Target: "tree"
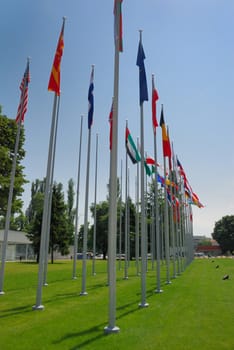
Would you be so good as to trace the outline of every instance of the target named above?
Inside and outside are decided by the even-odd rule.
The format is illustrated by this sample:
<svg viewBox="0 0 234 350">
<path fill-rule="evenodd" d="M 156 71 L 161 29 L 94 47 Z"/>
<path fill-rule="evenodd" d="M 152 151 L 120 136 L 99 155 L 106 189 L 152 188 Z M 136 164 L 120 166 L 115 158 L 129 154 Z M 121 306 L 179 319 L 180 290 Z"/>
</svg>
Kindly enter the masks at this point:
<svg viewBox="0 0 234 350">
<path fill-rule="evenodd" d="M 53 263 L 53 256 L 55 250 L 59 251 L 63 256 L 69 253 L 69 246 L 72 241 L 72 233 L 69 229 L 69 222 L 67 206 L 65 203 L 64 198 L 63 187 L 61 183 L 57 184 L 55 182 L 53 186 L 52 197 L 51 219 L 50 228 L 50 242 L 49 244 L 51 256 L 51 260 Z M 26 212 L 28 232 L 28 238 L 32 241 L 35 253 L 37 256 L 37 262 L 39 259 L 40 244 L 42 223 L 43 211 L 44 198 L 45 180 L 41 180 L 37 179 L 36 181 L 32 183 L 31 192 L 31 201 L 28 208 Z"/>
<path fill-rule="evenodd" d="M 15 143 L 17 131 L 17 125 L 15 121 L 6 117 L 5 115 L 2 115 L 2 110 L 0 105 L 0 185 L 0 227 L 4 228 L 7 208 L 8 199 L 13 158 L 14 158 L 14 153 Z M 22 210 L 23 203 L 20 198 L 24 190 L 23 187 L 26 182 L 25 176 L 23 172 L 24 168 L 21 163 L 25 156 L 25 151 L 23 147 L 25 139 L 23 126 L 22 125 L 21 130 L 18 153 L 16 165 L 16 170 L 14 183 L 14 187 L 11 212 L 13 217 L 17 213 L 22 216 Z M 10 227 L 11 229 L 15 222 L 11 220 Z"/>
<path fill-rule="evenodd" d="M 70 236 L 73 237 L 74 233 L 74 225 L 75 209 L 73 208 L 74 204 L 74 198 L 75 194 L 74 189 L 74 183 L 73 179 L 71 179 L 68 181 L 67 200 L 67 207 L 68 225 L 68 231 Z"/>
<path fill-rule="evenodd" d="M 222 217 L 219 221 L 215 222 L 214 232 L 212 234 L 213 239 L 215 239 L 219 244 L 221 248 L 223 253 L 227 253 L 229 251 L 233 253 L 234 249 L 234 215 L 229 215 Z"/>
</svg>

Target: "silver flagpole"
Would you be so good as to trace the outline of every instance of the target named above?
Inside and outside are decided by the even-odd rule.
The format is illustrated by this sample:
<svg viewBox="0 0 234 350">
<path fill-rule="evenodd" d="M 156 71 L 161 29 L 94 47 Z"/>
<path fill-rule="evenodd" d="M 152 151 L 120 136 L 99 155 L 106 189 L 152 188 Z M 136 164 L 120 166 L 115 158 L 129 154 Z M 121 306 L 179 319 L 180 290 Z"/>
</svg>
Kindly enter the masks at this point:
<svg viewBox="0 0 234 350">
<path fill-rule="evenodd" d="M 165 181 L 164 186 L 164 223 L 165 241 L 165 246 L 166 264 L 166 283 L 169 284 L 171 283 L 170 278 L 170 265 L 169 246 L 169 231 L 168 212 L 168 206 L 167 193 L 166 174 L 166 157 L 163 157 L 164 161 L 164 177 Z"/>
<path fill-rule="evenodd" d="M 76 268 L 77 262 L 78 242 L 78 230 L 79 210 L 79 197 L 80 177 L 80 172 L 81 158 L 82 138 L 83 120 L 83 116 L 81 116 L 80 133 L 79 155 L 78 162 L 77 182 L 76 201 L 76 206 L 75 223 L 75 227 L 74 244 L 73 263 L 73 279 L 76 279 Z"/>
<path fill-rule="evenodd" d="M 87 246 L 88 226 L 88 208 L 89 186 L 89 182 L 90 162 L 90 158 L 91 138 L 91 127 L 90 125 L 88 132 L 88 143 L 87 156 L 86 177 L 85 199 L 84 218 L 84 232 L 83 243 L 83 247 L 82 256 L 83 254 L 82 261 L 82 287 L 80 295 L 84 296 L 88 294 L 86 291 L 86 279 L 87 269 L 86 265 L 87 259 Z M 92 64 L 92 72 L 94 68 Z"/>
<path fill-rule="evenodd" d="M 6 255 L 8 239 L 8 233 L 10 225 L 10 221 L 12 205 L 13 194 L 15 177 L 16 168 L 18 152 L 20 137 L 21 127 L 22 117 L 24 106 L 24 101 L 22 100 L 22 96 L 24 96 L 27 84 L 27 77 L 24 78 L 24 82 L 23 89 L 21 95 L 21 103 L 20 114 L 18 122 L 16 138 L 14 152 L 14 156 L 12 166 L 10 181 L 10 187 L 9 189 L 8 200 L 6 218 L 5 224 L 4 237 L 2 247 L 1 267 L 0 274 L 0 295 L 1 295 L 5 294 L 3 290 L 4 280 L 5 269 Z M 29 63 L 29 57 L 27 60 L 27 66 Z"/>
<path fill-rule="evenodd" d="M 48 207 L 47 224 L 46 232 L 45 253 L 45 261 L 44 272 L 43 285 L 46 286 L 48 285 L 47 280 L 48 259 L 49 250 L 50 232 L 51 215 L 52 203 L 53 187 L 54 167 L 55 161 L 56 141 L 57 137 L 58 119 L 59 114 L 60 96 L 58 96 L 57 104 L 56 119 L 55 124 L 54 143 L 52 152 L 51 169 L 51 180 L 49 192 L 49 200 Z"/>
<path fill-rule="evenodd" d="M 158 179 L 157 158 L 157 144 L 156 129 L 154 132 L 154 151 L 155 167 L 155 171 L 154 176 L 155 174 L 154 191 L 154 214 L 155 212 L 154 218 L 155 220 L 154 225 L 156 232 L 156 251 L 157 269 L 156 267 L 157 275 L 157 287 L 155 292 L 158 293 L 164 292 L 161 289 L 161 267 L 160 269 L 161 259 L 160 251 L 161 243 L 160 236 L 159 215 L 159 211 L 158 190 Z M 154 74 L 152 74 L 152 87 L 154 87 Z"/>
<path fill-rule="evenodd" d="M 128 176 L 128 160 L 127 149 L 126 149 L 125 168 L 125 237 L 125 258 L 124 279 L 128 279 L 128 180 L 127 182 Z M 128 123 L 126 119 L 126 128 L 128 127 Z"/>
<path fill-rule="evenodd" d="M 98 155 L 98 134 L 96 134 L 96 153 L 95 170 L 95 186 L 94 203 L 94 224 L 93 241 L 93 253 L 92 270 L 92 274 L 95 275 L 96 275 L 95 266 L 96 248 L 96 215 L 96 206 L 97 188 L 97 173 Z"/>
<path fill-rule="evenodd" d="M 47 229 L 48 218 L 49 206 L 49 195 L 50 186 L 52 179 L 51 180 L 52 170 L 52 158 L 54 146 L 55 138 L 55 133 L 57 113 L 57 101 L 58 97 L 56 93 L 54 95 L 54 99 L 52 117 L 50 136 L 49 148 L 47 166 L 45 192 L 43 211 L 42 224 L 41 234 L 40 249 L 39 265 L 38 276 L 38 283 L 37 288 L 36 303 L 33 307 L 34 310 L 41 310 L 45 308 L 42 304 L 42 294 L 43 280 L 45 264 L 45 255 L 46 253 L 45 248 Z"/>
<path fill-rule="evenodd" d="M 137 162 L 137 168 L 136 185 L 136 241 L 135 245 L 136 251 L 136 274 L 138 275 L 140 274 L 139 269 L 139 162 Z M 139 150 L 139 138 L 137 138 L 137 146 Z"/>
<path fill-rule="evenodd" d="M 148 307 L 148 303 L 146 301 L 146 282 L 147 262 L 147 246 L 146 231 L 145 208 L 145 187 L 144 189 L 145 182 L 145 178 L 144 173 L 145 175 L 144 162 L 144 124 L 143 105 L 143 101 L 140 106 L 140 140 L 141 148 L 140 146 L 141 154 L 141 162 L 140 166 L 141 172 L 141 303 L 138 305 L 141 307 Z M 140 35 L 140 44 L 142 41 L 142 30 L 139 31 Z"/>
<path fill-rule="evenodd" d="M 113 111 L 112 138 L 112 148 L 110 152 L 110 168 L 109 185 L 110 189 L 109 200 L 109 210 L 108 233 L 108 270 L 109 296 L 108 325 L 103 329 L 106 334 L 119 332 L 119 327 L 116 326 L 116 246 L 117 224 L 117 169 L 118 147 L 117 138 L 118 140 L 118 109 L 119 87 L 119 42 L 120 40 L 119 35 L 116 35 L 115 40 L 115 48 L 114 71 L 114 88 Z M 121 3 L 117 0 L 116 4 L 120 6 L 116 6 L 116 15 L 117 33 L 119 33 L 119 29 L 120 9 Z"/>
<path fill-rule="evenodd" d="M 119 271 L 121 268 L 121 263 L 122 247 L 122 158 L 121 160 L 121 170 L 120 187 L 120 209 L 119 216 L 120 214 L 119 225 Z"/>
</svg>

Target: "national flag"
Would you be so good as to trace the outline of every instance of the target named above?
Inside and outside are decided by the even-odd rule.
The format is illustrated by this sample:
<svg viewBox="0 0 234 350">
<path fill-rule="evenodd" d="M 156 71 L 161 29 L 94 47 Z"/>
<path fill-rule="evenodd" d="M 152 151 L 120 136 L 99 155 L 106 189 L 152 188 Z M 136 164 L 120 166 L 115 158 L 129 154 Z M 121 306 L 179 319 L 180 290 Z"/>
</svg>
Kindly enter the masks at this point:
<svg viewBox="0 0 234 350">
<path fill-rule="evenodd" d="M 112 149 L 112 138 L 113 122 L 113 102 L 112 100 L 112 104 L 109 116 L 110 129 L 109 140 L 109 147 L 111 151 Z"/>
<path fill-rule="evenodd" d="M 155 87 L 154 82 L 154 77 L 152 74 L 152 122 L 154 134 L 156 133 L 156 128 L 158 125 L 156 113 L 156 103 L 159 98 L 158 93 Z"/>
<path fill-rule="evenodd" d="M 61 59 L 63 54 L 64 44 L 64 28 L 65 20 L 63 20 L 63 23 L 61 31 L 59 38 L 55 55 L 53 64 L 49 81 L 48 86 L 48 90 L 50 91 L 54 91 L 59 97 L 60 93 L 60 67 Z"/>
<path fill-rule="evenodd" d="M 137 60 L 136 64 L 139 68 L 139 90 L 140 100 L 140 104 L 141 106 L 144 101 L 148 101 L 148 92 L 146 75 L 144 63 L 145 55 L 141 40 L 140 39 L 138 49 Z"/>
<path fill-rule="evenodd" d="M 30 81 L 29 64 L 29 60 L 27 63 L 26 69 L 21 82 L 20 87 L 21 93 L 20 102 L 18 107 L 16 119 L 16 123 L 20 122 L 23 123 L 24 121 L 24 117 L 27 110 L 28 98 L 28 85 Z"/>
<path fill-rule="evenodd" d="M 94 97 L 93 95 L 94 85 L 93 81 L 94 77 L 94 66 L 92 66 L 92 68 L 90 80 L 90 84 L 88 92 L 88 100 L 89 104 L 88 109 L 88 129 L 90 129 L 92 125 L 93 121 L 94 103 Z"/>
<path fill-rule="evenodd" d="M 153 175 L 152 174 L 152 169 L 150 169 L 149 164 L 148 166 L 146 159 L 144 163 L 146 174 L 149 176 Z"/>
<path fill-rule="evenodd" d="M 162 137 L 163 149 L 163 153 L 164 157 L 171 157 L 171 150 L 169 138 L 167 132 L 165 123 L 164 118 L 163 107 L 162 105 L 160 121 L 160 125 L 162 129 Z"/>
<path fill-rule="evenodd" d="M 135 164 L 141 160 L 141 158 L 137 148 L 133 140 L 129 130 L 128 127 L 126 127 L 125 138 L 126 147 L 127 153 L 132 161 L 133 164 Z"/>
<path fill-rule="evenodd" d="M 122 52 L 123 50 L 123 35 L 122 16 L 122 1 L 124 0 L 115 0 L 114 5 L 114 35 L 115 45 L 116 45 L 118 41 L 118 51 Z M 118 10 L 117 8 L 118 6 Z M 118 15 L 119 13 L 119 17 Z"/>
</svg>

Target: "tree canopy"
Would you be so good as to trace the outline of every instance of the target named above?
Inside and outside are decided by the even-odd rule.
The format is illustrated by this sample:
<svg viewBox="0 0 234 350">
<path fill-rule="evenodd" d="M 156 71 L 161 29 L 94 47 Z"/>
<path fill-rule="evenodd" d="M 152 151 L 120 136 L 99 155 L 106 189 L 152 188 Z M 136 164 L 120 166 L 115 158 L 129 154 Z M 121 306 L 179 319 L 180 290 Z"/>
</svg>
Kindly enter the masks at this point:
<svg viewBox="0 0 234 350">
<path fill-rule="evenodd" d="M 15 121 L 2 114 L 2 110 L 0 105 L 0 185 L 0 227 L 4 227 L 5 223 L 5 219 L 7 208 L 8 199 L 10 184 L 10 180 L 15 149 L 15 143 L 17 131 L 17 125 Z M 21 163 L 25 156 L 25 151 L 23 147 L 25 139 L 24 130 L 23 126 L 21 126 L 21 130 L 20 137 L 17 160 L 16 165 L 16 171 L 15 175 L 13 196 L 12 203 L 12 209 L 11 211 L 12 215 L 17 214 L 22 215 L 22 209 L 23 203 L 20 197 L 24 191 L 23 186 L 27 182 L 23 171 L 24 167 Z M 15 229 L 15 225 L 13 221 L 11 221 L 10 227 Z"/>
<path fill-rule="evenodd" d="M 223 252 L 224 253 L 229 252 L 227 251 L 234 252 L 234 215 L 228 215 L 223 217 L 220 220 L 215 223 L 214 232 L 213 230 L 212 236 L 219 244 Z"/>
</svg>

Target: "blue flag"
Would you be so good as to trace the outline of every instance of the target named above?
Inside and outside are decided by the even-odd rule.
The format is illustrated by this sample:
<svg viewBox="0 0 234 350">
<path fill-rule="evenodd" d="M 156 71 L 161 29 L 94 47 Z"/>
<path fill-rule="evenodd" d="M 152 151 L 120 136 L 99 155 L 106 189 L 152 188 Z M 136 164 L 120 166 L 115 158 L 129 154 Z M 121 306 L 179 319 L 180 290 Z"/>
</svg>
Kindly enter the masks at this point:
<svg viewBox="0 0 234 350">
<path fill-rule="evenodd" d="M 90 82 L 90 84 L 88 94 L 88 100 L 89 104 L 88 111 L 88 129 L 90 129 L 92 125 L 93 121 L 94 103 L 94 98 L 93 94 L 94 86 L 93 82 L 94 74 L 94 67 L 92 67 Z"/>
<path fill-rule="evenodd" d="M 139 43 L 136 66 L 137 65 L 139 68 L 139 84 L 140 100 L 140 104 L 141 106 L 144 101 L 148 101 L 148 93 L 146 75 L 144 63 L 145 56 L 143 47 L 141 41 Z"/>
</svg>

